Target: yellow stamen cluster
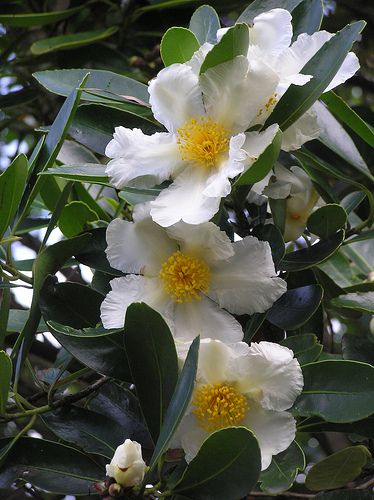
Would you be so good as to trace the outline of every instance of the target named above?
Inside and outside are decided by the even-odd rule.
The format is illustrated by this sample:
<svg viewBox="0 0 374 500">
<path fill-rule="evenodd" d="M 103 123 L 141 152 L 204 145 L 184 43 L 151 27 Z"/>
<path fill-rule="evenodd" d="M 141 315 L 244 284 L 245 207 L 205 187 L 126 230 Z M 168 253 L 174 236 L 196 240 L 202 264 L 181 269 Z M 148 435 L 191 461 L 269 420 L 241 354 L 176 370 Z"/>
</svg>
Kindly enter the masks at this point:
<svg viewBox="0 0 374 500">
<path fill-rule="evenodd" d="M 192 403 L 195 407 L 193 412 L 200 427 L 209 432 L 232 426 L 236 426 L 242 422 L 248 410 L 248 404 L 245 396 L 239 392 L 232 386 L 219 383 L 214 384 L 207 384 L 200 387 L 196 390 Z"/>
<path fill-rule="evenodd" d="M 178 303 L 189 302 L 194 299 L 200 300 L 201 296 L 201 292 L 204 293 L 208 292 L 210 281 L 210 272 L 209 268 L 205 262 L 181 252 L 177 251 L 170 256 L 163 264 L 160 271 L 160 278 L 163 280 L 165 289 L 170 296 Z"/>
<path fill-rule="evenodd" d="M 182 159 L 189 162 L 195 166 L 209 168 L 215 166 L 220 159 L 229 149 L 229 131 L 223 126 L 217 123 L 210 118 L 203 117 L 198 119 L 191 119 L 178 129 L 177 134 L 177 140 Z"/>
</svg>

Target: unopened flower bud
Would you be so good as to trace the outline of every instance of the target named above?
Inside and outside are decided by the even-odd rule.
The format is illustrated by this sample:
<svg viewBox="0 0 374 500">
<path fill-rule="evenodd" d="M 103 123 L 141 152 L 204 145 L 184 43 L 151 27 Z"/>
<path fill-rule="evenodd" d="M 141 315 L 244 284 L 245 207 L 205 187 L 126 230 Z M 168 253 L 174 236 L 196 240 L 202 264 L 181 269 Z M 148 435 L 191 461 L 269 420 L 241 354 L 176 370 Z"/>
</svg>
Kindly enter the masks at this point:
<svg viewBox="0 0 374 500">
<path fill-rule="evenodd" d="M 140 484 L 143 480 L 147 466 L 146 465 L 142 458 L 141 445 L 135 441 L 128 439 L 126 439 L 122 445 L 118 446 L 112 459 L 110 464 L 106 465 L 106 471 L 107 475 L 115 479 L 115 480 L 120 486 L 131 487 Z"/>
<path fill-rule="evenodd" d="M 121 485 L 117 483 L 112 483 L 109 487 L 109 491 L 108 489 L 109 494 L 111 497 L 115 497 L 120 496 L 123 490 Z"/>
</svg>

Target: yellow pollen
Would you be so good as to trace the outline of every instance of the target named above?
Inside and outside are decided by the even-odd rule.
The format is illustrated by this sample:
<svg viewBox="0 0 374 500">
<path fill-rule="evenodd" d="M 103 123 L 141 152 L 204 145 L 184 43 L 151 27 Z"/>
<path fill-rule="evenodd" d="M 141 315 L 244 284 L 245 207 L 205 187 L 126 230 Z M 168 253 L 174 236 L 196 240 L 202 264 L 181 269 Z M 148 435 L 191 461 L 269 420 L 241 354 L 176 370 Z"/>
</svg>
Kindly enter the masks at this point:
<svg viewBox="0 0 374 500">
<path fill-rule="evenodd" d="M 210 276 L 210 272 L 209 268 L 205 262 L 181 252 L 177 251 L 170 256 L 163 264 L 160 271 L 160 277 L 163 281 L 166 292 L 178 303 L 189 302 L 194 299 L 201 300 L 201 292 L 205 293 L 209 290 Z"/>
<path fill-rule="evenodd" d="M 196 390 L 192 403 L 194 406 L 193 414 L 194 414 L 200 427 L 209 432 L 221 429 L 226 427 L 235 426 L 241 423 L 245 417 L 248 407 L 247 399 L 232 386 L 219 383 L 215 384 L 207 384 L 200 387 Z"/>
<path fill-rule="evenodd" d="M 215 166 L 220 159 L 229 149 L 229 139 L 230 133 L 225 127 L 217 123 L 210 118 L 202 117 L 198 119 L 191 119 L 178 129 L 177 134 L 177 141 L 181 155 L 183 160 L 190 162 L 194 166 L 210 168 Z"/>
</svg>

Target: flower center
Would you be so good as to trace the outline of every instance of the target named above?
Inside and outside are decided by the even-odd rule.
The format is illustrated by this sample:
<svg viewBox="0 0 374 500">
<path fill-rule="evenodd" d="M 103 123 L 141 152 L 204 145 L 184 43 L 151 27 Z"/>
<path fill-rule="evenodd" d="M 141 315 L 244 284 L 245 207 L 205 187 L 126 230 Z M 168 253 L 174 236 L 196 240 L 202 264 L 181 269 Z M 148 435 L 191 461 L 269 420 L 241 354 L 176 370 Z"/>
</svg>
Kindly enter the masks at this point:
<svg viewBox="0 0 374 500">
<path fill-rule="evenodd" d="M 210 277 L 210 270 L 206 263 L 203 261 L 177 251 L 170 256 L 163 264 L 160 271 L 160 278 L 164 281 L 164 286 L 168 294 L 178 303 L 189 302 L 193 299 L 201 299 L 200 292 L 206 293 L 209 289 Z"/>
<path fill-rule="evenodd" d="M 242 422 L 248 409 L 248 405 L 246 397 L 236 390 L 233 386 L 218 383 L 216 384 L 207 384 L 199 387 L 195 393 L 192 403 L 195 407 L 193 411 L 199 426 L 205 430 L 210 432 L 231 426 L 235 426 Z"/>
<path fill-rule="evenodd" d="M 225 127 L 217 123 L 210 118 L 202 117 L 198 119 L 193 118 L 185 123 L 184 126 L 180 127 L 177 132 L 177 141 L 181 155 L 183 160 L 191 162 L 194 166 L 211 167 L 215 166 L 222 155 L 226 153 L 229 149 L 229 132 Z"/>
</svg>

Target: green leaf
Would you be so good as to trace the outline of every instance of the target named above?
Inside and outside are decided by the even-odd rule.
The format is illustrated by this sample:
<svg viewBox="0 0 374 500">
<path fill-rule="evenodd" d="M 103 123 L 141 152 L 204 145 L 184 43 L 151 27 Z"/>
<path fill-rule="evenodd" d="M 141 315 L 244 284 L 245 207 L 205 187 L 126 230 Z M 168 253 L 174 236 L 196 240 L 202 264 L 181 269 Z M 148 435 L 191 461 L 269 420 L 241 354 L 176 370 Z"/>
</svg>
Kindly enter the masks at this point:
<svg viewBox="0 0 374 500">
<path fill-rule="evenodd" d="M 284 492 L 292 486 L 298 472 L 304 470 L 306 464 L 304 453 L 295 440 L 288 449 L 277 455 L 273 456 L 271 464 L 266 470 L 261 472 L 260 479 L 262 490 L 272 495 Z"/>
<path fill-rule="evenodd" d="M 75 165 L 66 165 L 59 167 L 51 168 L 46 171 L 41 173 L 41 175 L 51 175 L 63 178 L 74 181 L 78 181 L 105 185 L 110 186 L 109 180 L 105 172 L 105 165 L 92 163 L 87 164 Z"/>
<path fill-rule="evenodd" d="M 114 26 L 103 30 L 90 31 L 84 32 L 78 32 L 71 34 L 62 35 L 53 37 L 49 37 L 35 42 L 31 45 L 30 50 L 34 55 L 39 55 L 62 50 L 69 50 L 95 43 L 111 36 L 118 31 L 119 28 Z"/>
<path fill-rule="evenodd" d="M 337 204 L 326 204 L 318 209 L 309 216 L 307 223 L 307 227 L 310 232 L 324 239 L 328 238 L 334 234 L 340 229 L 344 229 L 347 221 L 347 214 L 341 206 Z"/>
<path fill-rule="evenodd" d="M 152 471 L 167 448 L 169 443 L 173 436 L 180 422 L 183 417 L 192 397 L 197 369 L 199 348 L 200 342 L 199 337 L 196 337 L 190 347 L 182 370 L 166 413 L 163 425 L 149 465 L 151 471 Z"/>
<path fill-rule="evenodd" d="M 214 44 L 217 42 L 217 31 L 221 27 L 218 15 L 214 8 L 208 5 L 203 5 L 196 9 L 192 16 L 190 21 L 189 28 L 195 35 L 197 39 L 201 45 L 207 42 Z"/>
<path fill-rule="evenodd" d="M 87 92 L 82 93 L 81 99 L 96 102 L 107 102 L 108 91 L 114 95 L 124 96 L 123 95 L 135 97 L 141 101 L 147 103 L 149 99 L 148 88 L 147 86 L 133 79 L 109 71 L 92 69 L 66 69 L 61 70 L 51 70 L 36 72 L 33 75 L 41 85 L 51 92 L 64 96 L 68 96 L 73 90 L 77 88 L 85 75 L 89 74 L 86 84 L 86 88 L 96 89 L 96 96 Z"/>
<path fill-rule="evenodd" d="M 358 292 L 356 293 L 351 293 L 337 297 L 331 300 L 331 305 L 338 308 L 348 309 L 352 309 L 358 311 L 366 312 L 374 315 L 374 292 L 370 292 L 362 293 Z"/>
<path fill-rule="evenodd" d="M 321 0 L 303 0 L 294 10 L 292 14 L 293 38 L 295 41 L 300 34 L 305 33 L 311 35 L 320 29 L 323 17 L 323 8 Z"/>
<path fill-rule="evenodd" d="M 370 230 L 361 232 L 360 234 L 348 240 L 347 243 L 355 243 L 361 241 L 363 241 L 374 238 L 374 229 L 372 229 Z"/>
<path fill-rule="evenodd" d="M 268 201 L 273 218 L 274 225 L 276 226 L 282 235 L 284 234 L 286 214 L 286 199 L 276 199 L 268 198 Z"/>
<path fill-rule="evenodd" d="M 313 465 L 307 475 L 305 483 L 306 487 L 310 490 L 315 491 L 334 489 L 342 487 L 360 475 L 363 469 L 372 456 L 369 451 L 365 446 L 360 445 L 348 447 L 333 454 Z"/>
<path fill-rule="evenodd" d="M 97 336 L 94 329 L 90 329 L 88 333 L 84 330 L 77 330 L 71 327 L 63 325 L 53 321 L 49 321 L 48 324 L 50 330 L 53 335 L 68 352 L 84 365 L 101 374 L 110 377 L 126 382 L 131 382 L 131 376 L 126 357 L 126 353 L 123 344 L 123 332 L 114 331 L 109 331 L 105 334 L 102 329 L 96 330 Z"/>
<path fill-rule="evenodd" d="M 321 493 L 315 496 L 316 500 L 372 500 L 372 492 L 369 490 L 355 490 L 349 489 L 351 490 L 340 490 L 331 492 Z"/>
<path fill-rule="evenodd" d="M 234 186 L 253 184 L 263 179 L 270 171 L 278 158 L 280 152 L 282 141 L 282 131 L 278 129 L 271 143 L 253 164 L 250 168 L 241 175 L 235 182 Z"/>
<path fill-rule="evenodd" d="M 9 488 L 16 479 L 23 479 L 41 489 L 64 495 L 85 495 L 89 492 L 93 482 L 105 480 L 105 470 L 83 453 L 74 448 L 59 443 L 36 438 L 22 437 L 14 445 L 8 455 L 0 475 L 0 488 Z M 10 439 L 2 439 L 0 443 L 0 448 L 7 444 Z"/>
<path fill-rule="evenodd" d="M 0 176 L 0 204 L 1 208 L 0 213 L 0 241 L 10 224 L 18 209 L 26 183 L 28 172 L 28 162 L 26 157 L 22 154 L 19 154 Z"/>
<path fill-rule="evenodd" d="M 59 438 L 67 442 L 77 446 L 86 452 L 102 455 L 111 459 L 116 449 L 124 440 L 123 438 L 126 434 L 126 429 L 110 418 L 84 408 L 72 406 L 46 413 L 42 417 L 43 421 L 50 430 Z"/>
<path fill-rule="evenodd" d="M 251 25 L 253 22 L 254 18 L 258 15 L 275 8 L 282 8 L 291 12 L 304 0 L 254 0 L 242 13 L 239 17 L 236 22 L 245 22 Z"/>
<path fill-rule="evenodd" d="M 347 104 L 340 96 L 336 95 L 333 91 L 329 91 L 321 96 L 321 100 L 325 103 L 330 111 L 340 120 L 344 123 L 368 144 L 372 147 L 374 147 L 374 132 L 372 128 L 353 110 Z"/>
<path fill-rule="evenodd" d="M 109 274 L 113 276 L 123 276 L 123 273 L 111 267 L 107 259 L 105 251 L 107 246 L 106 237 L 106 228 L 99 228 L 93 229 L 88 233 L 91 236 L 90 243 L 86 248 L 82 248 L 79 252 L 76 252 L 75 257 L 79 262 L 92 268 Z"/>
<path fill-rule="evenodd" d="M 252 316 L 245 325 L 244 330 L 244 334 L 243 341 L 249 344 L 264 322 L 266 318 L 266 313 L 256 313 L 252 315 Z"/>
<path fill-rule="evenodd" d="M 347 26 L 333 36 L 330 40 L 326 42 L 316 54 L 310 59 L 302 69 L 301 73 L 314 76 L 309 82 L 302 86 L 291 85 L 286 92 L 281 98 L 265 125 L 268 126 L 274 123 L 278 123 L 283 132 L 306 112 L 319 97 L 332 80 L 342 64 L 353 43 L 357 38 L 365 26 L 365 21 L 358 21 Z"/>
<path fill-rule="evenodd" d="M 10 386 L 12 375 L 12 361 L 8 355 L 5 351 L 1 350 L 0 353 L 0 415 L 4 415 L 6 411 L 6 405 L 7 405 Z"/>
<path fill-rule="evenodd" d="M 162 60 L 165 66 L 168 66 L 174 63 L 184 63 L 190 60 L 195 52 L 199 49 L 200 45 L 196 37 L 192 31 L 182 27 L 170 27 L 162 37 L 160 48 L 160 52 Z"/>
<path fill-rule="evenodd" d="M 223 35 L 221 39 L 208 53 L 200 69 L 200 74 L 206 73 L 205 71 L 220 64 L 231 60 L 237 56 L 241 55 L 246 56 L 249 42 L 249 29 L 247 24 L 241 23 L 228 29 L 228 31 Z"/>
<path fill-rule="evenodd" d="M 63 208 L 59 217 L 58 226 L 63 234 L 67 237 L 75 236 L 83 231 L 86 227 L 88 222 L 92 222 L 98 220 L 98 216 L 86 203 L 79 201 L 72 201 Z"/>
<path fill-rule="evenodd" d="M 312 362 L 316 360 L 319 356 L 322 351 L 323 346 L 318 342 L 316 335 L 312 334 L 304 334 L 300 335 L 296 335 L 288 337 L 279 343 L 291 349 L 294 353 L 294 355 L 298 360 L 301 366 Z"/>
<path fill-rule="evenodd" d="M 118 193 L 118 197 L 123 200 L 132 205 L 135 205 L 139 203 L 143 203 L 147 202 L 152 201 L 161 193 L 161 189 L 157 188 L 153 188 L 145 189 L 130 187 L 125 187 Z"/>
<path fill-rule="evenodd" d="M 9 311 L 9 316 L 7 328 L 7 331 L 11 333 L 19 333 L 23 328 L 27 320 L 30 311 L 25 310 L 11 309 Z M 47 326 L 42 319 L 37 327 L 36 332 L 44 332 L 48 330 Z"/>
<path fill-rule="evenodd" d="M 129 364 L 141 407 L 151 435 L 154 441 L 157 441 L 165 415 L 176 385 L 178 377 L 178 360 L 173 337 L 165 321 L 159 314 L 144 303 L 134 303 L 127 308 L 125 319 L 125 330 L 124 341 Z"/>
<path fill-rule="evenodd" d="M 275 267 L 277 267 L 279 263 L 283 258 L 285 254 L 285 246 L 284 242 L 283 237 L 277 226 L 270 224 L 263 225 L 259 225 L 254 228 L 252 235 L 256 237 L 262 241 L 268 241 L 271 248 L 272 256 L 274 263 Z"/>
<path fill-rule="evenodd" d="M 57 11 L 38 13 L 32 13 L 10 14 L 0 14 L 0 23 L 1 23 L 7 26 L 24 27 L 39 26 L 43 26 L 49 24 L 53 24 L 59 21 L 66 19 L 82 9 L 84 5 L 70 9 Z"/>
<path fill-rule="evenodd" d="M 267 313 L 266 320 L 282 329 L 289 330 L 294 330 L 299 328 L 311 318 L 318 308 L 321 302 L 323 295 L 323 288 L 319 285 L 314 284 L 288 290 L 272 306 Z"/>
<path fill-rule="evenodd" d="M 368 363 L 374 365 L 374 342 L 371 341 L 370 338 L 362 337 L 352 333 L 345 333 L 342 338 L 342 351 L 344 359 L 353 360 Z"/>
<path fill-rule="evenodd" d="M 353 191 L 344 197 L 342 201 L 341 200 L 341 205 L 345 210 L 347 214 L 350 214 L 353 210 L 359 206 L 366 196 L 364 192 L 360 191 Z"/>
<path fill-rule="evenodd" d="M 330 422 L 337 423 L 353 422 L 369 416 L 374 413 L 374 367 L 354 361 L 338 360 L 327 360 L 308 364 L 302 367 L 304 379 L 304 388 L 302 393 L 297 399 L 292 409 L 293 414 L 301 416 L 318 416 Z"/>
<path fill-rule="evenodd" d="M 190 462 L 181 480 L 175 488 L 175 492 L 184 492 L 196 500 L 234 500 L 245 497 L 256 484 L 261 470 L 261 458 L 259 446 L 253 434 L 247 429 L 243 427 L 232 427 L 223 429 L 215 432 L 206 439 L 195 458 Z"/>
<path fill-rule="evenodd" d="M 331 257 L 341 245 L 343 243 L 345 234 L 344 230 L 341 230 L 327 239 L 321 241 L 309 247 L 286 254 L 285 256 L 279 265 L 279 269 L 285 271 L 298 271 L 307 269 L 323 262 Z"/>
</svg>

